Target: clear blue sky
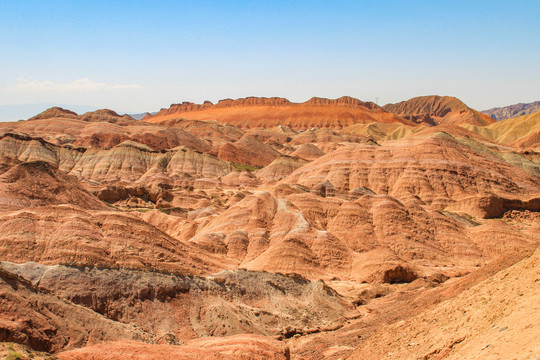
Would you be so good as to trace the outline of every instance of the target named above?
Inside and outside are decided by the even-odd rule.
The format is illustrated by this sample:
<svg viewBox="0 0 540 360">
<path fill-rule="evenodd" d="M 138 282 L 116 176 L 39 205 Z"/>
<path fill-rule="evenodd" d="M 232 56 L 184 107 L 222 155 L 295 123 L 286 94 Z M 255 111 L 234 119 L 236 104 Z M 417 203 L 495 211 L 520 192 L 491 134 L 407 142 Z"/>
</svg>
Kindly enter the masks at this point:
<svg viewBox="0 0 540 360">
<path fill-rule="evenodd" d="M 344 94 L 371 101 L 379 97 L 379 104 L 404 100 L 419 95 L 437 94 L 457 96 L 476 109 L 540 100 L 540 1 L 528 1 L 329 1 L 60 1 L 0 0 L 0 105 L 51 103 L 106 107 L 122 112 L 154 111 L 180 101 L 198 101 L 251 96 L 283 96 L 295 101 L 304 101 L 313 96 L 336 98 Z"/>
</svg>

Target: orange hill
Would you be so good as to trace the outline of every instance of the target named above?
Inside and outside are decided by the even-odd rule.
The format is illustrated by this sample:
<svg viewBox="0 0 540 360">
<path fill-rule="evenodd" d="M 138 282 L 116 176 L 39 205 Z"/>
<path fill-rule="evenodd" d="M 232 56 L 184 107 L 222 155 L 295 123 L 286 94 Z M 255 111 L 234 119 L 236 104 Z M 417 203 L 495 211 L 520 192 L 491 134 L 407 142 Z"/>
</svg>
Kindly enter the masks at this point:
<svg viewBox="0 0 540 360">
<path fill-rule="evenodd" d="M 431 96 L 422 96 L 414 98 L 394 104 L 388 104 L 382 107 L 385 111 L 391 112 L 417 123 L 426 123 L 434 125 L 449 124 L 469 124 L 481 126 L 487 125 L 497 122 L 489 116 L 470 108 L 460 100 L 454 97 L 433 95 Z"/>
<path fill-rule="evenodd" d="M 227 123 L 243 128 L 251 128 L 255 127 L 270 128 L 279 125 L 285 125 L 295 129 L 307 129 L 315 127 L 339 129 L 359 123 L 370 123 L 374 122 L 389 123 L 397 122 L 413 126 L 413 122 L 391 113 L 387 112 L 377 105 L 370 102 L 363 102 L 357 99 L 349 97 L 343 97 L 334 100 L 315 97 L 304 103 L 294 103 L 284 98 L 267 98 L 249 97 L 235 100 L 227 99 L 221 100 L 216 104 L 207 101 L 200 105 L 187 102 L 180 104 L 173 104 L 169 109 L 163 109 L 156 114 L 147 116 L 143 119 L 149 122 L 158 123 L 168 119 L 179 118 L 194 120 L 216 120 L 220 122 Z"/>
</svg>

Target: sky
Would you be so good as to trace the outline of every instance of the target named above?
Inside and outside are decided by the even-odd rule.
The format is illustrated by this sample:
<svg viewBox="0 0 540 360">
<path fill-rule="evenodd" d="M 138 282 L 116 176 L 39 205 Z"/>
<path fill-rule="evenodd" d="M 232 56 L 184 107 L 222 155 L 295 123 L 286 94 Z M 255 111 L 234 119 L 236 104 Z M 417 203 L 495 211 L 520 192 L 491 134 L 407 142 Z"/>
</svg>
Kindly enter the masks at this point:
<svg viewBox="0 0 540 360">
<path fill-rule="evenodd" d="M 367 101 L 377 101 L 379 105 L 401 101 L 417 96 L 434 94 L 456 96 L 473 108 L 481 110 L 493 107 L 540 100 L 540 2 L 536 0 L 524 1 L 432 1 L 401 0 L 311 1 L 160 1 L 99 1 L 0 0 L 0 121 L 15 120 L 33 115 L 36 107 L 57 104 L 79 109 L 94 108 L 109 108 L 121 113 L 151 112 L 184 101 L 197 102 L 252 96 L 278 96 L 301 102 L 314 96 L 332 98 L 348 95 Z"/>
</svg>

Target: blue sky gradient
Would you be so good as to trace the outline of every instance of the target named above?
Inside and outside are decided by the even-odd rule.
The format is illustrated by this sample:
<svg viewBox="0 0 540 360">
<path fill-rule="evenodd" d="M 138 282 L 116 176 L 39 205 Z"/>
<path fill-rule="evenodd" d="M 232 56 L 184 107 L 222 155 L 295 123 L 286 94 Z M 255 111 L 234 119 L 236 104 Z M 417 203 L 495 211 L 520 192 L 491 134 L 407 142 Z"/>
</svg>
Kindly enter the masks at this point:
<svg viewBox="0 0 540 360">
<path fill-rule="evenodd" d="M 34 1 L 0 0 L 0 105 L 55 103 L 111 108 L 121 112 L 154 111 L 180 101 L 199 101 L 250 96 L 282 96 L 294 101 L 304 101 L 314 96 L 334 98 L 347 95 L 370 101 L 379 98 L 379 104 L 401 101 L 416 96 L 433 94 L 457 96 L 476 110 L 540 99 L 540 2 L 536 1 L 172 1 Z"/>
</svg>

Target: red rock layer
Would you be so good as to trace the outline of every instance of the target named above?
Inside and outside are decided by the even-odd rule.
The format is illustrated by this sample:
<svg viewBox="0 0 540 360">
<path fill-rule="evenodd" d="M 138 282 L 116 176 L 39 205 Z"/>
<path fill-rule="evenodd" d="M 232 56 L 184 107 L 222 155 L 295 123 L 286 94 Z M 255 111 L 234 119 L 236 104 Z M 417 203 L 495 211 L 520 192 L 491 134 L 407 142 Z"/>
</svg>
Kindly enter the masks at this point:
<svg viewBox="0 0 540 360">
<path fill-rule="evenodd" d="M 145 121 L 157 123 L 168 119 L 181 118 L 196 120 L 214 120 L 235 125 L 242 128 L 253 128 L 257 127 L 270 128 L 280 125 L 284 125 L 294 129 L 307 129 L 315 127 L 340 129 L 358 123 L 382 122 L 387 123 L 397 122 L 411 125 L 411 122 L 393 114 L 387 112 L 375 104 L 365 102 L 349 97 L 343 97 L 335 100 L 318 98 L 314 98 L 304 103 L 292 103 L 282 98 L 258 98 L 252 97 L 235 100 L 223 100 L 214 105 L 209 102 L 199 105 L 188 103 L 176 104 L 167 109 L 163 109 L 155 115 L 144 117 Z"/>
</svg>

